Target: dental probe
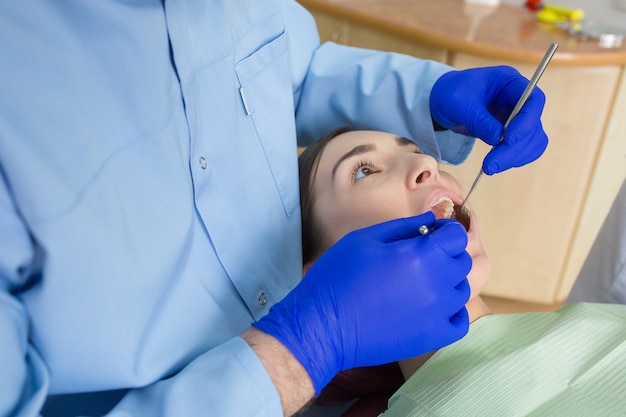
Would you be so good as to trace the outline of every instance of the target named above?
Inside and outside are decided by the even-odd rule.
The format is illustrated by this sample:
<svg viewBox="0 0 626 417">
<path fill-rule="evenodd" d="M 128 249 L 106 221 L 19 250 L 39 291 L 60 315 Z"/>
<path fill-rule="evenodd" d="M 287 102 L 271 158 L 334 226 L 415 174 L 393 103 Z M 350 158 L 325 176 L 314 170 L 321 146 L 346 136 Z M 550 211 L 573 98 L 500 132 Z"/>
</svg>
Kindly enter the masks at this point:
<svg viewBox="0 0 626 417">
<path fill-rule="evenodd" d="M 522 108 L 535 87 L 558 47 L 558 43 L 552 42 L 548 48 L 545 54 L 534 73 L 528 85 L 522 94 L 504 125 L 503 128 L 499 143 L 503 141 L 505 132 L 510 123 Z M 475 189 L 484 172 L 481 168 L 474 181 L 459 210 L 463 209 L 468 199 Z M 498 145 L 494 145 L 493 149 Z"/>
</svg>

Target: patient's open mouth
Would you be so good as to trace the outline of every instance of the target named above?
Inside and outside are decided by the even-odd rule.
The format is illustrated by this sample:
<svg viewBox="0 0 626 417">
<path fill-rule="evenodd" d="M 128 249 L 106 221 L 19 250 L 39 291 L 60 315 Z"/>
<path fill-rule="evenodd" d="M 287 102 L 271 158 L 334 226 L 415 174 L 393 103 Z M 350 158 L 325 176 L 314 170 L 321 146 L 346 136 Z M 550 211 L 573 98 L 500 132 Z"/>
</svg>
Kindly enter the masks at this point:
<svg viewBox="0 0 626 417">
<path fill-rule="evenodd" d="M 470 213 L 464 206 L 461 210 L 461 205 L 456 205 L 448 196 L 442 196 L 436 201 L 431 208 L 436 218 L 450 218 L 455 219 L 461 223 L 468 232 L 470 228 Z"/>
</svg>

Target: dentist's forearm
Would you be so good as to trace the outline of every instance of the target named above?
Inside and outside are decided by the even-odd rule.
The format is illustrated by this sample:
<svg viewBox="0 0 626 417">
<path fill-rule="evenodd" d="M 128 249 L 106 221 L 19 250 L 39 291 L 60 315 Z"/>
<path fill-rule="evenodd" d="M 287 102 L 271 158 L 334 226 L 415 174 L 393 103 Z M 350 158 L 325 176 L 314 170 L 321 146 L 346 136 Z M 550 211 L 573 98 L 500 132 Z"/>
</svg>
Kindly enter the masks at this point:
<svg viewBox="0 0 626 417">
<path fill-rule="evenodd" d="M 263 364 L 271 378 L 280 396 L 283 410 L 285 416 L 292 416 L 310 402 L 315 397 L 315 389 L 308 373 L 302 365 L 285 346 L 275 338 L 255 328 L 250 328 L 243 333 L 242 337 L 252 348 Z"/>
</svg>

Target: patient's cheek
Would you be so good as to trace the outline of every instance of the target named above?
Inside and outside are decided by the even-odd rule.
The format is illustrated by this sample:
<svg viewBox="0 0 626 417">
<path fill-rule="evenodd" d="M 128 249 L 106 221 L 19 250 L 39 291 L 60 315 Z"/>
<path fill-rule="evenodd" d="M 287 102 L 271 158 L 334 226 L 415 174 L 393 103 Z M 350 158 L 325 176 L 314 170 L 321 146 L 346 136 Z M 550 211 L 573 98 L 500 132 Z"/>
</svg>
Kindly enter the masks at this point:
<svg viewBox="0 0 626 417">
<path fill-rule="evenodd" d="M 488 281 L 492 271 L 492 266 L 488 257 L 483 251 L 478 254 L 469 253 L 472 255 L 472 268 L 467 277 L 471 288 L 471 298 L 477 297 Z"/>
</svg>

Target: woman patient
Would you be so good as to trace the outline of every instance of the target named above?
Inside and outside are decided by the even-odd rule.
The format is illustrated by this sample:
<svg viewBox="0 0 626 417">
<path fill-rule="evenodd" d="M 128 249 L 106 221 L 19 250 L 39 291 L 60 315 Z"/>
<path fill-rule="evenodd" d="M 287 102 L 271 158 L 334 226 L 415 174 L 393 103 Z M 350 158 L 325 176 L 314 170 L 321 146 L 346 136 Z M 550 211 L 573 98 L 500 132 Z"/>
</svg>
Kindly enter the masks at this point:
<svg viewBox="0 0 626 417">
<path fill-rule="evenodd" d="M 426 363 L 392 399 L 389 413 L 396 412 L 400 415 L 432 415 L 530 415 L 524 407 L 540 407 L 546 401 L 553 405 L 536 415 L 552 415 L 559 403 L 576 404 L 584 397 L 588 408 L 590 395 L 594 404 L 611 389 L 598 393 L 588 393 L 589 380 L 587 367 L 598 368 L 595 360 L 615 350 L 615 340 L 626 346 L 626 309 L 622 306 L 609 306 L 592 309 L 575 307 L 573 313 L 564 308 L 564 313 L 533 313 L 510 315 L 496 315 L 477 320 L 492 313 L 478 294 L 491 274 L 491 265 L 482 245 L 478 220 L 470 205 L 461 213 L 459 207 L 465 195 L 458 182 L 449 174 L 439 169 L 437 161 L 424 153 L 410 140 L 389 133 L 374 131 L 354 131 L 344 128 L 331 133 L 308 147 L 299 158 L 303 238 L 303 257 L 305 270 L 327 249 L 350 231 L 397 218 L 413 216 L 432 210 L 438 218 L 452 218 L 460 222 L 467 231 L 468 238 L 467 251 L 474 261 L 468 278 L 472 294 L 466 306 L 472 323 L 468 337 L 440 351 L 430 360 L 431 354 L 380 367 L 351 370 L 338 375 L 321 394 L 318 403 L 329 404 L 361 397 L 344 415 L 376 415 L 386 409 L 388 395 Z M 583 366 L 571 366 L 572 358 L 566 359 L 567 365 L 551 369 L 543 360 L 537 370 L 523 360 L 550 357 L 550 367 L 564 357 L 551 343 L 568 343 L 570 333 L 580 338 L 580 331 L 571 330 L 579 321 L 580 316 L 594 318 L 586 321 L 595 330 L 598 319 L 610 330 L 596 334 L 595 341 L 575 357 Z M 486 374 L 476 377 L 470 371 L 474 365 L 486 372 L 495 360 L 504 363 L 502 357 L 518 355 L 517 365 L 506 365 L 519 381 L 513 381 L 511 387 Z M 494 414 L 468 414 L 467 394 L 485 395 L 495 389 L 500 390 L 497 398 L 479 402 L 488 406 L 475 411 Z M 577 397 L 566 389 L 558 388 L 555 394 L 561 401 L 551 400 L 552 388 L 546 381 L 559 385 L 576 386 L 578 400 L 574 402 L 567 395 Z M 576 368 L 579 375 L 587 375 L 587 382 L 572 385 L 564 368 Z M 616 373 L 614 365 L 610 382 L 623 384 L 626 379 L 626 370 L 621 369 Z M 472 342 L 480 346 L 478 338 L 491 341 L 484 352 L 471 346 Z M 626 403 L 606 400 L 608 416 L 613 406 L 623 407 Z M 533 340 L 531 352 L 519 351 L 527 339 Z M 587 408 L 574 407 L 576 414 L 569 408 L 566 415 L 578 415 Z M 547 336 L 552 331 L 560 333 L 555 342 Z M 482 384 L 487 377 L 495 383 L 495 387 Z M 524 401 L 522 405 L 512 397 L 519 393 Z M 609 318 L 602 322 L 607 308 Z M 559 372 L 559 377 L 555 379 L 551 372 Z M 455 362 L 455 354 L 463 356 Z M 447 392 L 449 386 L 455 387 L 453 391 Z M 542 399 L 534 395 L 541 391 Z M 456 400 L 460 408 L 453 408 Z M 519 332 L 510 326 L 519 326 Z M 539 379 L 541 387 L 535 387 Z"/>
</svg>

